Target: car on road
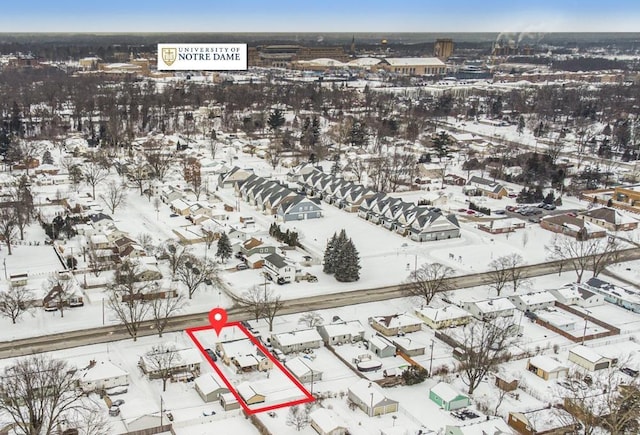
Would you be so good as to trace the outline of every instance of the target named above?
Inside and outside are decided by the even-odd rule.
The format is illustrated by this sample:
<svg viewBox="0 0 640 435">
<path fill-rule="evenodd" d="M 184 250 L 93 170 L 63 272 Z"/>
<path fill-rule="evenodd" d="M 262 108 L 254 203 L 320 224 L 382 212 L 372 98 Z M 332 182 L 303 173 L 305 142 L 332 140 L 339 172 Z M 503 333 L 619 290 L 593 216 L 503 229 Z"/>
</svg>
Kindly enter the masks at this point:
<svg viewBox="0 0 640 435">
<path fill-rule="evenodd" d="M 114 416 L 114 417 L 119 415 L 120 413 L 120 408 L 117 406 L 111 406 L 109 409 L 109 416 Z"/>
<path fill-rule="evenodd" d="M 492 211 L 493 214 L 498 215 L 505 215 L 507 211 L 499 209 L 497 210 Z"/>
<path fill-rule="evenodd" d="M 118 407 L 124 404 L 126 402 L 122 399 L 118 399 L 112 402 L 112 406 L 116 406 Z"/>
<path fill-rule="evenodd" d="M 173 213 L 169 215 L 171 216 L 169 217 L 173 217 L 171 218 L 176 217 L 177 217 L 180 215 Z"/>
</svg>

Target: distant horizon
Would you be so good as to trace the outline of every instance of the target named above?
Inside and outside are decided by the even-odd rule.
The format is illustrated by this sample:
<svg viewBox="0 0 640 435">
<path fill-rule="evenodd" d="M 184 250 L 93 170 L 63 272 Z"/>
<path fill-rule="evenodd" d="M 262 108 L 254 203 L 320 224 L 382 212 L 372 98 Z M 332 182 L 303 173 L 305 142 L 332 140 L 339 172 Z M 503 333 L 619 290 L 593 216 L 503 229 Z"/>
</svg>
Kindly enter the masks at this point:
<svg viewBox="0 0 640 435">
<path fill-rule="evenodd" d="M 526 4 L 509 0 L 494 0 L 482 3 L 472 0 L 458 0 L 455 9 L 443 1 L 397 0 L 392 2 L 379 0 L 355 0 L 347 2 L 336 0 L 326 0 L 320 3 L 301 2 L 296 0 L 281 0 L 269 3 L 258 0 L 247 0 L 219 3 L 206 0 L 195 0 L 179 5 L 167 0 L 157 0 L 152 4 L 127 0 L 114 0 L 103 2 L 24 0 L 3 5 L 0 28 L 5 33 L 119 33 L 273 33 L 408 33 L 494 33 L 507 32 L 580 33 L 637 32 L 640 21 L 640 3 L 629 0 L 613 0 L 605 3 L 593 0 L 539 0 L 534 4 Z"/>
</svg>

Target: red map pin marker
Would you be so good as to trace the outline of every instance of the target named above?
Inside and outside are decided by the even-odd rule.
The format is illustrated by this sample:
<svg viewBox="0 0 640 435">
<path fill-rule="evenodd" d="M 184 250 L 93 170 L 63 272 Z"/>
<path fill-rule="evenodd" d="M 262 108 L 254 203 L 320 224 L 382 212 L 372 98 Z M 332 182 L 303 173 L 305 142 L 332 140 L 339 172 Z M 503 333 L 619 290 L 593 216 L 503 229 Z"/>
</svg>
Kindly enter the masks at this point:
<svg viewBox="0 0 640 435">
<path fill-rule="evenodd" d="M 219 337 L 221 331 L 226 324 L 228 316 L 226 310 L 222 308 L 213 308 L 209 313 L 209 321 Z"/>
</svg>

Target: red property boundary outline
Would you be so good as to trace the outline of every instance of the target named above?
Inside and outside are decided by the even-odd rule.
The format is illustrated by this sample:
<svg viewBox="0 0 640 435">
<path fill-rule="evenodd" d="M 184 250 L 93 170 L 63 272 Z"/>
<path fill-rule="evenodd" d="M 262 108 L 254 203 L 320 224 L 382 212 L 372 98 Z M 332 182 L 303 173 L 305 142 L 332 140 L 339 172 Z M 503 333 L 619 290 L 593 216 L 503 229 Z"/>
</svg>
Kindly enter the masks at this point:
<svg viewBox="0 0 640 435">
<path fill-rule="evenodd" d="M 187 328 L 185 331 L 189 336 L 196 346 L 220 377 L 246 413 L 250 415 L 311 402 L 315 400 L 311 393 L 272 355 L 257 338 L 252 335 L 240 322 L 230 322 L 223 325 L 222 329 L 229 327 L 238 327 L 249 339 L 253 344 L 257 346 L 264 355 L 284 374 L 291 380 L 298 389 L 304 394 L 305 398 L 294 401 L 253 409 L 249 408 L 248 406 L 217 365 L 208 355 L 201 344 L 193 334 L 197 332 L 207 330 L 216 330 L 212 325 L 191 328 Z"/>
</svg>

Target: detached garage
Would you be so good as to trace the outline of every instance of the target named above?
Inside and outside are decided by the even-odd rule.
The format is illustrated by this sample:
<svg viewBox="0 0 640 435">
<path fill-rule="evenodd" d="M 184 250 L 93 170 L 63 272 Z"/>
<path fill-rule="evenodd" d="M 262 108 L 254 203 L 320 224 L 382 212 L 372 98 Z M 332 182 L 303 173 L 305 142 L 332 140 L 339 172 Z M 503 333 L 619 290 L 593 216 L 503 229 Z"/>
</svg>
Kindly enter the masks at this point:
<svg viewBox="0 0 640 435">
<path fill-rule="evenodd" d="M 612 360 L 601 355 L 594 350 L 583 345 L 579 345 L 569 350 L 568 360 L 580 366 L 589 371 L 594 371 L 606 369 L 610 367 L 612 363 Z"/>
<path fill-rule="evenodd" d="M 429 395 L 430 400 L 431 400 L 446 411 L 450 411 L 470 406 L 471 402 L 469 397 L 461 393 L 445 382 L 441 382 L 431 388 Z"/>
</svg>

